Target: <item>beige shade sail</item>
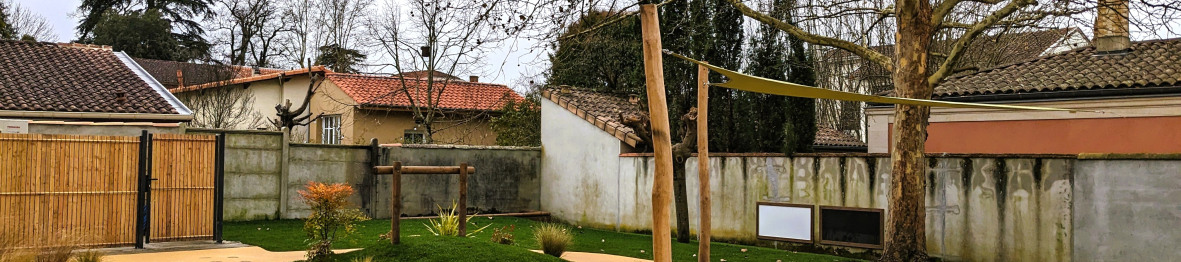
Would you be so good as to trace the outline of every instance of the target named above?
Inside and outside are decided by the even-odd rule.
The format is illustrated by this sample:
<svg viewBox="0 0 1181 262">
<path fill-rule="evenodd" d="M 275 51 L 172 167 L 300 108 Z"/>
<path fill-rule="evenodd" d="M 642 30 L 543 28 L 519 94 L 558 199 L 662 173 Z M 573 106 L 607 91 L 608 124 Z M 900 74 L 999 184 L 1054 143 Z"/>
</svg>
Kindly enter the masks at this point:
<svg viewBox="0 0 1181 262">
<path fill-rule="evenodd" d="M 696 60 L 665 50 L 666 54 L 697 64 L 704 66 L 727 77 L 729 81 L 722 83 L 711 83 L 711 85 L 740 90 L 759 93 L 785 96 L 848 101 L 856 101 L 887 104 L 899 104 L 938 107 L 961 108 L 978 108 L 1059 111 L 1077 112 L 1079 110 L 1041 107 L 955 102 L 868 95 L 849 92 L 831 90 L 754 76 L 743 74 Z"/>
</svg>

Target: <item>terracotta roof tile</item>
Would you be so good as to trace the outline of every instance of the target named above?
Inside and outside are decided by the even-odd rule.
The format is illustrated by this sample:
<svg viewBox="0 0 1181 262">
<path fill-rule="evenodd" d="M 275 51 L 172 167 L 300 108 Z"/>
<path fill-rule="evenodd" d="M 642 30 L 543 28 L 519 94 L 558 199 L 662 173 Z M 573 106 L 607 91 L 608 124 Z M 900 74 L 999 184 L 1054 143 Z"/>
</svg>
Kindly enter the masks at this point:
<svg viewBox="0 0 1181 262">
<path fill-rule="evenodd" d="M 560 88 L 551 87 L 543 90 L 542 96 L 563 107 L 594 125 L 632 146 L 639 140 L 633 129 L 622 124 L 621 115 L 648 114 L 641 105 L 630 102 L 627 97 L 611 94 L 570 87 Z M 866 147 L 865 143 L 854 137 L 831 128 L 818 127 L 814 145 L 823 146 Z"/>
<path fill-rule="evenodd" d="M 0 110 L 79 112 L 177 114 L 177 109 L 107 47 L 89 45 L 44 43 L 19 41 L 0 41 Z"/>
<path fill-rule="evenodd" d="M 435 94 L 431 99 L 438 99 L 438 108 L 443 109 L 466 110 L 499 110 L 507 101 L 522 101 L 524 98 L 506 86 L 496 84 L 467 82 L 463 81 L 442 81 L 435 83 Z M 407 92 L 402 88 L 403 78 L 357 74 L 329 73 L 326 78 L 331 81 L 353 99 L 363 106 L 408 107 L 413 106 Z M 423 79 L 404 79 L 405 83 L 409 86 L 409 93 L 413 95 L 415 104 L 425 100 L 428 94 L 427 87 L 427 81 Z"/>
<path fill-rule="evenodd" d="M 1009 33 L 999 35 L 984 35 L 974 39 L 955 66 L 960 69 L 971 69 L 961 74 L 1029 60 L 1043 55 L 1045 51 L 1059 43 L 1072 34 L 1079 31 L 1074 28 L 1063 28 L 1038 31 Z M 835 49 L 824 53 L 825 61 L 839 61 L 835 59 L 852 59 L 863 65 L 851 73 L 850 77 L 861 79 L 879 78 L 889 81 L 890 73 L 880 66 L 840 49 Z M 879 52 L 888 57 L 893 57 L 894 48 L 893 44 L 869 47 L 873 50 Z M 932 44 L 932 48 L 937 52 L 943 52 L 949 49 L 953 41 L 937 41 Z M 938 66 L 934 62 L 931 66 Z"/>
<path fill-rule="evenodd" d="M 935 98 L 948 98 L 980 95 L 1009 94 L 1078 90 L 1181 86 L 1181 38 L 1174 39 L 1134 42 L 1129 53 L 1097 55 L 1093 48 L 1085 48 L 1024 62 L 999 67 L 949 79 L 935 89 Z"/>
<path fill-rule="evenodd" d="M 867 147 L 866 143 L 851 135 L 841 132 L 834 128 L 828 127 L 818 126 L 816 136 L 813 144 L 816 146 L 830 146 L 853 147 Z"/>
</svg>

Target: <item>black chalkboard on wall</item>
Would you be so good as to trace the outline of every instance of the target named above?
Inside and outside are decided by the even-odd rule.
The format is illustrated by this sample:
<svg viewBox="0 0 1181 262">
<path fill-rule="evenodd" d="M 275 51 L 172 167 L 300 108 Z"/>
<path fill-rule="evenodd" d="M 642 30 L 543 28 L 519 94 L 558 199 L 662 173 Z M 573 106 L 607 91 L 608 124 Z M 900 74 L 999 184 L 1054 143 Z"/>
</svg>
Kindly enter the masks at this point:
<svg viewBox="0 0 1181 262">
<path fill-rule="evenodd" d="M 882 209 L 827 206 L 820 206 L 820 235 L 821 244 L 827 244 L 876 249 L 882 248 L 884 236 L 884 219 Z"/>
</svg>

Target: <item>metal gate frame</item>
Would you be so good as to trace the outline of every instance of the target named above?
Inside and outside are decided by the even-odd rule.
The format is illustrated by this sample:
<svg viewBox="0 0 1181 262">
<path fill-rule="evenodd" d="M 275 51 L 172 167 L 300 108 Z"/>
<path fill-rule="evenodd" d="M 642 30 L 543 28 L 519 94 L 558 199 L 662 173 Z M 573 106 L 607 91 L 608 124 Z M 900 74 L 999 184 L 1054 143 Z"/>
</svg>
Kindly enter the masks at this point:
<svg viewBox="0 0 1181 262">
<path fill-rule="evenodd" d="M 139 157 L 139 175 L 136 199 L 135 249 L 143 249 L 144 245 L 151 242 L 151 202 L 152 181 L 159 180 L 152 177 L 153 135 L 146 130 L 142 130 L 140 138 Z M 213 218 L 213 240 L 219 244 L 223 242 L 222 232 L 224 191 L 224 164 L 225 138 L 224 134 L 216 134 L 215 159 Z"/>
</svg>

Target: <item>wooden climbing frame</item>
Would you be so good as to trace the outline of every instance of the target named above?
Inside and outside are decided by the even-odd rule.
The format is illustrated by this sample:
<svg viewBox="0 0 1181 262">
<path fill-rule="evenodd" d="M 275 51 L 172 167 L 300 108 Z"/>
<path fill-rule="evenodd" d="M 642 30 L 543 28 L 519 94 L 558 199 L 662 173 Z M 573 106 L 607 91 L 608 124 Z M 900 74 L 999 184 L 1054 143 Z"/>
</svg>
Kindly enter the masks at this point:
<svg viewBox="0 0 1181 262">
<path fill-rule="evenodd" d="M 468 175 L 475 173 L 475 168 L 466 163 L 462 163 L 458 166 L 402 166 L 402 162 L 398 161 L 391 166 L 376 166 L 374 169 L 376 175 L 392 175 L 391 184 L 391 234 L 390 239 L 392 244 L 400 244 L 400 220 L 402 207 L 401 196 L 401 179 L 403 174 L 459 175 L 459 188 L 460 192 L 457 206 L 458 218 L 460 222 L 458 226 L 459 235 L 463 236 L 466 235 L 466 231 Z"/>
</svg>

